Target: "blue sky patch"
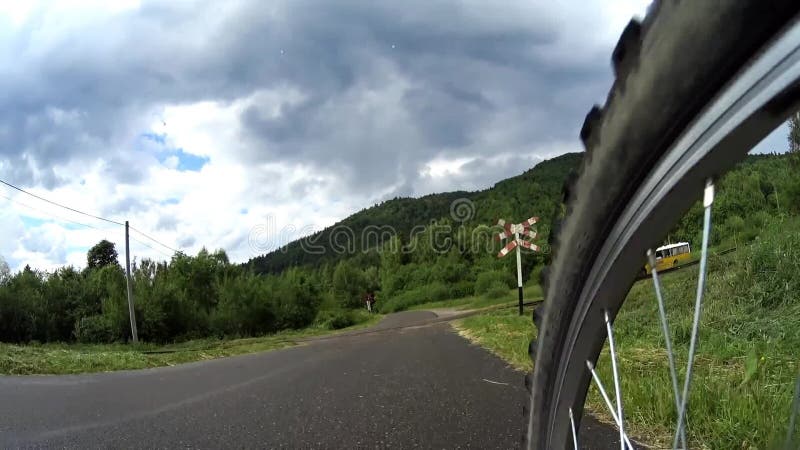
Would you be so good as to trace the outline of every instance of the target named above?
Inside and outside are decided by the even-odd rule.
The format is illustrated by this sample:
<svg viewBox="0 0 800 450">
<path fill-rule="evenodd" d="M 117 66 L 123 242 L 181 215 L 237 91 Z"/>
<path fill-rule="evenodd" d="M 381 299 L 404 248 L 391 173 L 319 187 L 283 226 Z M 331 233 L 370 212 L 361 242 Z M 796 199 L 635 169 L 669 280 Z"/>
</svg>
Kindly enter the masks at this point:
<svg viewBox="0 0 800 450">
<path fill-rule="evenodd" d="M 163 145 L 166 143 L 166 133 L 160 133 L 162 134 L 154 133 L 142 133 L 141 135 L 143 138 L 157 143 Z"/>
<path fill-rule="evenodd" d="M 43 224 L 52 222 L 57 224 L 62 227 L 68 230 L 75 230 L 84 229 L 85 227 L 79 224 L 57 218 L 49 219 L 45 219 L 33 217 L 25 215 L 20 215 L 20 218 L 27 229 L 34 228 L 44 225 Z"/>
<path fill-rule="evenodd" d="M 19 215 L 22 221 L 26 228 L 31 228 L 38 227 L 50 221 L 45 219 L 37 218 L 25 215 Z"/>
<path fill-rule="evenodd" d="M 177 157 L 177 164 L 174 170 L 183 171 L 199 171 L 203 166 L 209 162 L 209 158 L 199 156 L 189 153 L 184 152 L 183 149 L 171 149 L 159 153 L 157 157 L 160 163 L 171 166 L 170 158 Z"/>
<path fill-rule="evenodd" d="M 203 166 L 209 162 L 209 158 L 196 155 L 185 151 L 181 148 L 169 148 L 167 142 L 167 133 L 159 133 L 147 132 L 140 134 L 140 138 L 155 144 L 156 149 L 154 152 L 157 159 L 161 164 L 179 171 L 200 171 Z"/>
</svg>

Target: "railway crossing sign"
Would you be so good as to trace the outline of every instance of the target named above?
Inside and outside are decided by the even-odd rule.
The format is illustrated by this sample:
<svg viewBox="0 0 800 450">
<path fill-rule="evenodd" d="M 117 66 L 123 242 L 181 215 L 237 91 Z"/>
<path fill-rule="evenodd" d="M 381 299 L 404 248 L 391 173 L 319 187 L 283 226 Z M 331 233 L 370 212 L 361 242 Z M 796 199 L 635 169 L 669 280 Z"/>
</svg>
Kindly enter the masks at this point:
<svg viewBox="0 0 800 450">
<path fill-rule="evenodd" d="M 522 280 L 521 257 L 520 247 L 528 249 L 532 251 L 538 251 L 539 247 L 530 241 L 522 238 L 536 239 L 537 233 L 530 227 L 538 222 L 538 217 L 532 217 L 518 224 L 507 223 L 504 219 L 498 219 L 496 225 L 504 229 L 494 238 L 499 241 L 511 238 L 514 238 L 501 249 L 497 256 L 501 258 L 507 255 L 512 251 L 516 250 L 517 273 L 518 287 L 519 315 L 523 315 L 523 293 Z"/>
</svg>

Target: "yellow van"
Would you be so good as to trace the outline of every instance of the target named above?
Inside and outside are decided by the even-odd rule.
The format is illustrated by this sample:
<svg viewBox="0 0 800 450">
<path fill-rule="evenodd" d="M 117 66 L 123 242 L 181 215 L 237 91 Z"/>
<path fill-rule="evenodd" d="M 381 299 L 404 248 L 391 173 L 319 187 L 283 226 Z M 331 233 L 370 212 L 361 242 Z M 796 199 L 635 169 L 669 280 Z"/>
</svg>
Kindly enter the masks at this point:
<svg viewBox="0 0 800 450">
<path fill-rule="evenodd" d="M 655 250 L 656 268 L 658 272 L 673 268 L 689 260 L 690 258 L 690 244 L 687 242 L 678 242 L 680 243 L 671 244 L 660 247 Z M 651 274 L 651 268 L 649 263 L 645 265 L 645 270 L 646 274 Z"/>
</svg>

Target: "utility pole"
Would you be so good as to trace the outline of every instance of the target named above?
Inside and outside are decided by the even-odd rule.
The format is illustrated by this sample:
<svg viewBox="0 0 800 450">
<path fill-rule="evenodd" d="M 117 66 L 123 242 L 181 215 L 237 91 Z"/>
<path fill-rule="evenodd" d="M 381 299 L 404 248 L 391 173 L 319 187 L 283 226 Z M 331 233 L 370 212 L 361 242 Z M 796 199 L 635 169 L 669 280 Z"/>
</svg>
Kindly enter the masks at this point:
<svg viewBox="0 0 800 450">
<path fill-rule="evenodd" d="M 521 235 L 535 240 L 537 233 L 530 227 L 539 221 L 537 217 L 532 217 L 527 220 L 518 224 L 511 224 L 507 223 L 502 219 L 498 220 L 496 225 L 505 229 L 494 238 L 499 241 L 509 238 L 513 236 L 513 240 L 500 250 L 498 254 L 498 258 L 502 258 L 516 248 L 516 255 L 519 315 L 523 315 L 523 289 L 521 259 L 521 246 L 533 251 L 538 251 L 539 247 L 527 240 L 521 239 Z"/>
<path fill-rule="evenodd" d="M 132 335 L 132 339 L 134 343 L 138 343 L 138 337 L 136 325 L 135 313 L 132 292 L 131 274 L 130 265 L 129 227 L 129 222 L 125 220 L 125 242 L 126 264 L 126 273 L 127 295 Z"/>
</svg>

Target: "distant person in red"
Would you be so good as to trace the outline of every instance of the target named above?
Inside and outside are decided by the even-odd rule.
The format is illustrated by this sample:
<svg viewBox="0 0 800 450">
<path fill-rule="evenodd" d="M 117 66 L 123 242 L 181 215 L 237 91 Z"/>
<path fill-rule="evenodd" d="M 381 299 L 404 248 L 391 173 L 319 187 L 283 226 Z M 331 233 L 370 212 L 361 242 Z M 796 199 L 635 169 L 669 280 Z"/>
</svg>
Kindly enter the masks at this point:
<svg viewBox="0 0 800 450">
<path fill-rule="evenodd" d="M 365 301 L 368 312 L 373 312 L 373 309 L 375 301 L 375 297 L 374 293 L 370 292 L 365 295 Z"/>
</svg>

